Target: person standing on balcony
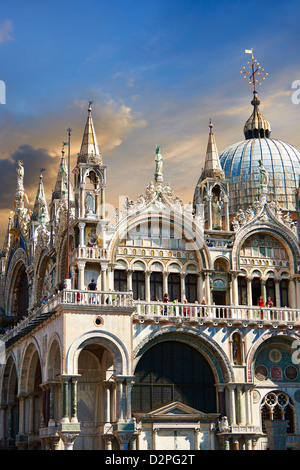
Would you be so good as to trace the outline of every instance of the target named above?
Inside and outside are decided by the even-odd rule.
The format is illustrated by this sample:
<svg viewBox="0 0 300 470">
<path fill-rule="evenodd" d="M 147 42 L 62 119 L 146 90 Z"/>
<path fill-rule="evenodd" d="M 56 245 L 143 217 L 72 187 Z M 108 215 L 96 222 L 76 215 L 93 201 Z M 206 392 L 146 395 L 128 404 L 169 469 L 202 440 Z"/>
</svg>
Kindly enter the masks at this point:
<svg viewBox="0 0 300 470">
<path fill-rule="evenodd" d="M 168 303 L 169 301 L 169 297 L 167 293 L 165 293 L 163 299 L 163 303 Z M 164 309 L 164 315 L 167 315 L 167 306 L 165 306 Z"/>
<path fill-rule="evenodd" d="M 264 308 L 265 304 L 264 306 L 264 301 L 262 296 L 260 296 L 258 300 L 258 306 L 262 308 Z M 263 319 L 263 310 L 261 310 L 261 319 Z"/>
<path fill-rule="evenodd" d="M 266 306 L 267 308 L 272 309 L 273 305 L 274 305 L 272 300 L 271 299 L 270 295 L 267 299 Z M 272 321 L 273 319 L 273 312 L 271 309 L 270 313 L 270 317 Z"/>
<path fill-rule="evenodd" d="M 93 278 L 88 286 L 88 290 L 95 291 L 97 290 L 97 285 L 94 280 Z M 92 296 L 92 303 L 95 304 L 96 302 L 96 296 L 94 293 Z"/>
</svg>

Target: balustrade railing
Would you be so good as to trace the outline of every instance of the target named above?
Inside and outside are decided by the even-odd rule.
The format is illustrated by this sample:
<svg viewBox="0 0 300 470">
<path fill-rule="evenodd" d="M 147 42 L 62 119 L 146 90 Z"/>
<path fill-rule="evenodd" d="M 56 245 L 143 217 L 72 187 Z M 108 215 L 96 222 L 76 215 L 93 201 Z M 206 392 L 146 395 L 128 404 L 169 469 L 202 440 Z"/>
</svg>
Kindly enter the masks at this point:
<svg viewBox="0 0 300 470">
<path fill-rule="evenodd" d="M 114 306 L 132 306 L 132 292 L 102 291 L 78 290 L 63 290 L 61 293 L 61 303 L 64 304 L 87 305 Z"/>
<path fill-rule="evenodd" d="M 73 252 L 71 257 L 72 261 L 78 258 L 94 260 L 105 259 L 107 258 L 107 250 L 99 247 L 90 247 L 85 246 L 81 247 L 77 247 Z"/>
<path fill-rule="evenodd" d="M 157 318 L 178 318 L 201 321 L 210 321 L 218 323 L 236 321 L 247 321 L 247 324 L 266 324 L 271 322 L 275 326 L 280 323 L 293 327 L 294 324 L 300 323 L 300 309 L 295 309 L 287 307 L 281 308 L 265 308 L 249 306 L 226 306 L 179 303 L 146 302 L 146 301 L 133 300 L 132 292 L 106 291 L 72 290 L 65 289 L 50 299 L 27 316 L 5 334 L 5 338 L 10 338 L 42 321 L 44 316 L 56 310 L 57 306 L 66 304 L 70 305 L 86 307 L 90 306 L 135 307 L 134 314 L 135 318 L 140 319 L 149 318 L 150 320 Z"/>
<path fill-rule="evenodd" d="M 180 317 L 209 319 L 216 320 L 245 320 L 257 322 L 300 322 L 300 309 L 284 308 L 267 308 L 243 306 L 225 306 L 179 303 L 171 303 L 151 302 L 135 301 L 136 310 L 135 315 L 139 316 L 154 317 L 160 316 L 165 317 Z"/>
</svg>

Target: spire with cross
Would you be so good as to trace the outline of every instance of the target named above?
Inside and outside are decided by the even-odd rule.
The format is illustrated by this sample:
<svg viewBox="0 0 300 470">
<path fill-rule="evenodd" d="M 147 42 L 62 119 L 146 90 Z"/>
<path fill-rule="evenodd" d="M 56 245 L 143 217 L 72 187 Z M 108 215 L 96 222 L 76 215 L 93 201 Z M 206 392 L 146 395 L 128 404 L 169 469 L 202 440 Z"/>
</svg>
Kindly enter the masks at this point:
<svg viewBox="0 0 300 470">
<path fill-rule="evenodd" d="M 240 74 L 243 74 L 243 78 L 248 80 L 248 84 L 249 84 L 254 88 L 254 92 L 256 92 L 256 86 L 263 84 L 258 80 L 265 80 L 266 76 L 268 76 L 268 73 L 265 73 L 264 69 L 260 66 L 256 59 L 254 59 L 253 53 L 253 49 L 247 50 L 246 48 L 245 53 L 250 54 L 251 54 L 251 62 L 249 61 L 248 60 L 247 64 L 251 71 L 247 71 L 245 65 L 243 68 L 240 72 Z"/>
<path fill-rule="evenodd" d="M 243 74 L 243 78 L 248 80 L 248 84 L 252 85 L 253 91 L 253 98 L 251 102 L 254 108 L 253 112 L 249 119 L 246 122 L 244 128 L 244 134 L 246 139 L 270 137 L 271 131 L 271 127 L 269 122 L 262 115 L 259 109 L 260 101 L 258 98 L 257 89 L 257 85 L 259 86 L 263 83 L 261 83 L 268 75 L 253 56 L 253 49 L 245 50 L 245 53 L 251 54 L 251 61 L 246 62 L 250 69 L 248 72 L 244 66 L 240 73 Z"/>
</svg>

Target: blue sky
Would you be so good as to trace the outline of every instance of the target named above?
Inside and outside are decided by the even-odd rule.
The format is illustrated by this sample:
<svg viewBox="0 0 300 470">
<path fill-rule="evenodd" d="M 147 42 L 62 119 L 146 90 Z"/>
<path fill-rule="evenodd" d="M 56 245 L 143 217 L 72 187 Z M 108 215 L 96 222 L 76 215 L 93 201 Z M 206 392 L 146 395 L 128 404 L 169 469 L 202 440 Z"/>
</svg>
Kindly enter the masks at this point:
<svg viewBox="0 0 300 470">
<path fill-rule="evenodd" d="M 176 193 L 187 202 L 193 198 L 193 190 L 202 168 L 206 149 L 209 117 L 213 119 L 218 148 L 220 152 L 230 144 L 243 139 L 243 125 L 251 113 L 251 90 L 238 73 L 248 59 L 244 50 L 252 47 L 256 57 L 270 75 L 259 93 L 262 112 L 272 124 L 272 136 L 300 147 L 299 123 L 300 107 L 291 102 L 291 83 L 300 78 L 300 1 L 269 1 L 259 2 L 231 1 L 151 0 L 145 1 L 117 0 L 9 1 L 2 0 L 0 16 L 0 79 L 6 82 L 6 104 L 0 106 L 0 220 L 6 221 L 14 198 L 16 159 L 22 156 L 25 166 L 25 184 L 32 201 L 37 187 L 40 167 L 46 167 L 44 179 L 49 198 L 55 179 L 62 141 L 66 139 L 66 128 L 72 127 L 72 150 L 74 163 L 79 148 L 85 121 L 88 100 L 93 99 L 93 114 L 100 148 L 108 168 L 108 200 L 116 204 L 116 196 L 128 194 L 133 200 L 153 178 L 155 145 L 161 145 L 165 163 L 165 180 L 171 183 Z"/>
</svg>

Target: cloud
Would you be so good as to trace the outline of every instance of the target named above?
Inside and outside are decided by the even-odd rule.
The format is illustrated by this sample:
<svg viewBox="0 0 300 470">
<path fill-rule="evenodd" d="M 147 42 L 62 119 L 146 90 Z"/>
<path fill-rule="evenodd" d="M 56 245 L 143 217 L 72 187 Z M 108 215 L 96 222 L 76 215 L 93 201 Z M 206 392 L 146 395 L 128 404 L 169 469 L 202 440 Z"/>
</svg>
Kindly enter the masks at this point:
<svg viewBox="0 0 300 470">
<path fill-rule="evenodd" d="M 13 206 L 17 184 L 16 179 L 16 171 L 18 159 L 19 160 L 23 161 L 25 171 L 24 180 L 24 184 L 31 206 L 34 202 L 35 197 L 38 186 L 40 169 L 45 167 L 44 180 L 47 187 L 47 179 L 53 181 L 53 177 L 55 173 L 54 167 L 58 168 L 59 162 L 58 157 L 53 157 L 43 148 L 36 149 L 28 144 L 22 145 L 11 154 L 10 158 L 5 158 L 0 160 L 0 210 L 4 209 L 11 210 Z"/>
<path fill-rule="evenodd" d="M 11 21 L 10 20 L 6 20 L 0 23 L 0 44 L 14 39 L 11 35 L 11 34 L 13 30 L 13 25 Z"/>
</svg>

